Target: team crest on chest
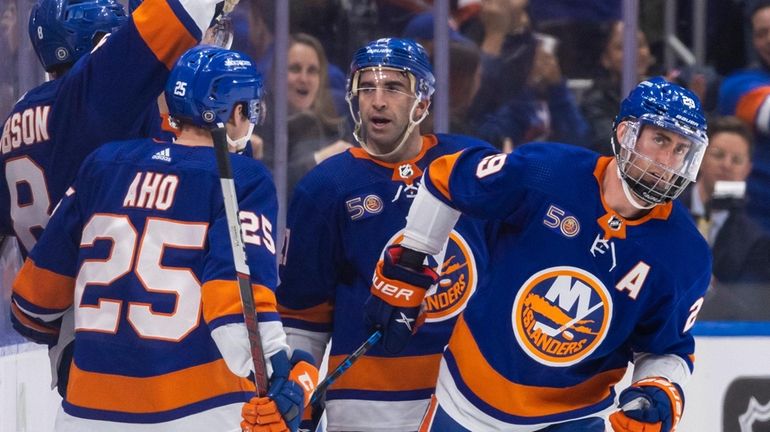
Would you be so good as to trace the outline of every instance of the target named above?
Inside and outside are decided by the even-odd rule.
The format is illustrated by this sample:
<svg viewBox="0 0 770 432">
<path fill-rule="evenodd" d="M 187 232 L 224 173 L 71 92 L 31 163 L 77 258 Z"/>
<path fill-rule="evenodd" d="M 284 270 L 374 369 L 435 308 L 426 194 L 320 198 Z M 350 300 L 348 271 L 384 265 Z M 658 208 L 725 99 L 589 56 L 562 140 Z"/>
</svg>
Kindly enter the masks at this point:
<svg viewBox="0 0 770 432">
<path fill-rule="evenodd" d="M 565 266 L 546 269 L 535 274 L 528 279 L 519 290 L 513 305 L 512 318 L 513 331 L 520 346 L 527 355 L 539 363 L 550 366 L 564 367 L 576 364 L 591 354 L 601 343 L 607 335 L 612 314 L 612 305 L 608 291 L 601 281 L 586 271 L 578 268 Z"/>
</svg>

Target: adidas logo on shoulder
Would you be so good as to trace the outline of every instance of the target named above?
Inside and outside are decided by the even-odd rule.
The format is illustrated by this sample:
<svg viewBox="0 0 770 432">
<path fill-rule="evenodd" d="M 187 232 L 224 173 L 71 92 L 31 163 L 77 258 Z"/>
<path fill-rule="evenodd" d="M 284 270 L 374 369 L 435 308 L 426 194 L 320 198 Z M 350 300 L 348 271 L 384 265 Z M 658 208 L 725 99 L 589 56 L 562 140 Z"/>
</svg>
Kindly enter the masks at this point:
<svg viewBox="0 0 770 432">
<path fill-rule="evenodd" d="M 167 162 L 171 162 L 170 149 L 171 148 L 166 148 L 160 151 L 159 151 L 152 156 L 153 161 L 154 160 L 159 160 Z"/>
</svg>

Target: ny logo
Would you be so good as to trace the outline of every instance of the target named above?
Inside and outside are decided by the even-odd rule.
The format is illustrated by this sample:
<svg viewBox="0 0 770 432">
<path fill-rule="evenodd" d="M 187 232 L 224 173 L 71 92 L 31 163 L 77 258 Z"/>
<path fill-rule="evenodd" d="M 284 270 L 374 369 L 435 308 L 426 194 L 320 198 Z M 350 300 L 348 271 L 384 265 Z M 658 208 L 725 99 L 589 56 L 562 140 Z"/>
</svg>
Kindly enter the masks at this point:
<svg viewBox="0 0 770 432">
<path fill-rule="evenodd" d="M 610 272 L 614 269 L 616 265 L 615 244 L 609 240 L 602 238 L 601 234 L 597 233 L 596 237 L 590 249 L 590 252 L 595 259 L 598 253 L 602 255 L 609 251 L 612 257 L 612 264 L 609 270 Z"/>
</svg>

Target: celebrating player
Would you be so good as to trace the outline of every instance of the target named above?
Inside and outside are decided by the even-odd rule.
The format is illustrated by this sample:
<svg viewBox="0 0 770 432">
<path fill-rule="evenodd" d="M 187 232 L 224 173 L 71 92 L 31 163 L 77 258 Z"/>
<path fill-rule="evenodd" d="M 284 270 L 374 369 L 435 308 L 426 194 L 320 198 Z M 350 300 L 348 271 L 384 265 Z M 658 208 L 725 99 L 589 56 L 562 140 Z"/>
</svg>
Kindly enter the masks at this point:
<svg viewBox="0 0 770 432">
<path fill-rule="evenodd" d="M 671 202 L 695 179 L 707 144 L 706 123 L 699 100 L 693 93 L 658 77 L 640 83 L 622 103 L 613 131 L 614 157 L 603 157 L 581 148 L 554 143 L 532 143 L 508 155 L 478 148 L 433 160 L 410 210 L 403 241 L 397 247 L 403 256 L 410 253 L 432 254 L 440 248 L 460 213 L 501 222 L 493 237 L 489 271 L 457 323 L 441 361 L 437 390 L 421 429 L 427 431 L 605 431 L 603 415 L 614 409 L 614 385 L 623 377 L 629 361 L 634 361 L 633 384 L 619 395 L 620 409 L 609 416 L 615 431 L 674 430 L 684 407 L 682 387 L 693 369 L 694 340 L 690 333 L 711 277 L 711 259 L 708 247 L 681 204 Z M 409 290 L 412 284 L 402 275 L 390 283 Z M 412 266 L 412 273 L 422 274 L 422 266 Z M 385 261 L 380 268 L 394 265 Z"/>
<path fill-rule="evenodd" d="M 177 58 L 187 49 L 195 45 L 211 22 L 217 0 L 202 0 L 195 2 L 180 2 L 173 0 L 145 0 L 129 18 L 116 0 L 39 0 L 30 13 L 29 30 L 32 44 L 44 68 L 54 79 L 27 92 L 17 103 L 4 125 L 0 149 L 0 234 L 17 236 L 24 256 L 33 247 L 48 222 L 51 213 L 73 180 L 83 159 L 98 146 L 108 141 L 155 136 L 160 130 L 159 116 L 155 103 Z M 53 368 L 53 383 L 62 382 L 58 389 L 63 396 L 71 348 L 66 348 L 73 337 L 69 314 L 56 346 L 57 334 L 37 332 L 21 323 L 14 314 L 11 320 L 17 330 L 34 341 L 51 345 L 51 361 L 62 369 Z M 102 44 L 91 53 L 96 43 Z"/>
<path fill-rule="evenodd" d="M 418 125 L 427 116 L 435 81 L 426 52 L 419 44 L 407 39 L 382 39 L 370 42 L 355 53 L 351 64 L 347 98 L 356 125 L 355 135 L 362 148 L 354 148 L 326 160 L 298 182 L 288 214 L 287 244 L 277 296 L 290 347 L 308 350 L 320 361 L 331 335 L 330 369 L 336 366 L 376 329 L 368 314 L 382 319 L 383 339 L 331 386 L 325 402 L 329 431 L 416 431 L 435 385 L 439 359 L 455 321 L 473 293 L 487 253 L 483 245 L 484 225 L 479 221 L 464 217 L 428 260 L 430 268 L 421 279 L 423 291 L 433 286 L 425 301 L 425 323 L 411 340 L 407 340 L 416 327 L 422 298 L 395 309 L 378 298 L 365 305 L 371 286 L 371 269 L 383 253 L 382 245 L 400 240 L 404 218 L 412 204 L 422 174 L 430 162 L 481 142 L 470 138 L 447 135 L 420 135 Z M 436 273 L 442 274 L 436 284 Z"/>
<path fill-rule="evenodd" d="M 247 377 L 253 372 L 223 201 L 210 130 L 224 123 L 229 141 L 247 139 L 262 113 L 262 79 L 252 60 L 242 53 L 201 45 L 185 53 L 171 73 L 165 92 L 170 115 L 181 130 L 175 143 L 146 139 L 106 143 L 88 157 L 16 279 L 12 298 L 14 311 L 20 322 L 34 331 L 56 333 L 58 320 L 68 308 L 74 308 L 75 348 L 66 395 L 56 422 L 56 431 L 206 430 L 229 431 L 239 428 L 243 406 L 243 430 L 266 424 L 279 430 L 297 430 L 304 388 L 288 378 L 290 371 L 313 373 L 312 359 L 304 362 L 301 353 L 290 360 L 273 293 L 276 282 L 275 248 L 272 231 L 278 209 L 275 190 L 267 168 L 257 161 L 239 156 L 231 157 L 232 168 L 265 359 L 272 365 L 273 375 L 267 398 L 254 399 L 244 407 L 255 387 Z"/>
</svg>

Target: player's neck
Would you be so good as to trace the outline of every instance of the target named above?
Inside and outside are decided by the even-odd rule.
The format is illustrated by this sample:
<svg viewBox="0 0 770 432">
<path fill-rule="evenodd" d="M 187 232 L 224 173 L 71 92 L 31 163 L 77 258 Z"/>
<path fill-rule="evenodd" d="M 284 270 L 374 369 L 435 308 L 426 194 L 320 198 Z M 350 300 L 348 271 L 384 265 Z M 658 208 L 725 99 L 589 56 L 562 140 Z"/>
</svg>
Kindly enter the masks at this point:
<svg viewBox="0 0 770 432">
<path fill-rule="evenodd" d="M 179 133 L 175 142 L 177 144 L 189 146 L 198 146 L 213 147 L 213 140 L 210 132 L 204 129 L 187 125 L 183 125 L 181 130 Z"/>
<path fill-rule="evenodd" d="M 641 210 L 636 207 L 631 202 L 629 198 L 623 190 L 622 181 L 618 173 L 617 161 L 613 159 L 608 165 L 605 171 L 602 181 L 602 192 L 604 201 L 608 207 L 624 218 L 631 220 L 641 218 L 650 211 L 648 210 Z"/>
<path fill-rule="evenodd" d="M 415 157 L 419 154 L 422 148 L 423 139 L 418 130 L 414 130 L 401 147 L 398 152 L 381 157 L 376 158 L 388 163 L 396 163 L 413 159 Z M 414 128 L 419 130 L 419 127 Z"/>
</svg>

